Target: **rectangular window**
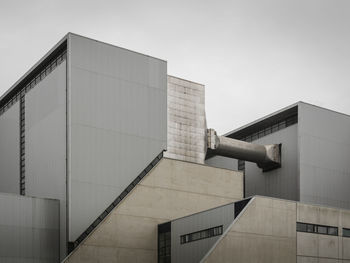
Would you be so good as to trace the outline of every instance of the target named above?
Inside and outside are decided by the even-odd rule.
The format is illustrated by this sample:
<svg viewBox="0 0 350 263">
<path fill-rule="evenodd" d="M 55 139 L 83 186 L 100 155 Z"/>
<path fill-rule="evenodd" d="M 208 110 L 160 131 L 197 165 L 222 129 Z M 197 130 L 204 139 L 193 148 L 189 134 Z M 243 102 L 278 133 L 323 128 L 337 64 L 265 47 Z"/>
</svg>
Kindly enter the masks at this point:
<svg viewBox="0 0 350 263">
<path fill-rule="evenodd" d="M 297 226 L 296 228 L 297 232 L 303 232 L 320 234 L 329 235 L 338 236 L 338 227 L 320 225 L 305 223 L 303 223 L 297 222 Z"/>
<path fill-rule="evenodd" d="M 307 224 L 303 223 L 299 223 L 298 221 L 297 225 L 297 229 L 296 227 L 297 232 L 307 232 Z"/>
<path fill-rule="evenodd" d="M 245 169 L 245 161 L 243 160 L 238 160 L 238 170 L 240 171 L 244 171 Z"/>
<path fill-rule="evenodd" d="M 350 229 L 344 228 L 343 229 L 343 237 L 350 237 Z"/>
<path fill-rule="evenodd" d="M 219 226 L 208 229 L 203 230 L 180 236 L 180 244 L 183 244 L 199 240 L 216 236 L 221 235 L 222 235 L 223 231 L 223 225 Z"/>
<path fill-rule="evenodd" d="M 327 227 L 323 226 L 317 226 L 317 233 L 322 234 L 327 234 Z"/>
<path fill-rule="evenodd" d="M 158 225 L 158 262 L 166 263 L 170 263 L 171 261 L 171 222 L 170 222 Z"/>
<path fill-rule="evenodd" d="M 328 233 L 326 234 L 331 235 L 338 236 L 338 228 L 334 227 L 328 227 Z"/>
</svg>

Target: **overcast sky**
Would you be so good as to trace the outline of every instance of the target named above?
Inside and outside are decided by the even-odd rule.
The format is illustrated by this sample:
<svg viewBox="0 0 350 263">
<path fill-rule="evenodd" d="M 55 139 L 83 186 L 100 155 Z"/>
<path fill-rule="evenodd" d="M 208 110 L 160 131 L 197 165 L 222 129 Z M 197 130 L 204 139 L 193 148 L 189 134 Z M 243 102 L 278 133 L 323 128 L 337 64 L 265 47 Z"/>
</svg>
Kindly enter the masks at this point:
<svg viewBox="0 0 350 263">
<path fill-rule="evenodd" d="M 28 1 L 8 0 L 0 0 L 0 94 L 4 93 L 17 80 L 57 42 L 68 32 L 72 32 L 167 60 L 168 64 L 168 74 L 205 84 L 206 88 L 206 110 L 208 126 L 216 128 L 219 133 L 224 133 L 300 100 L 345 113 L 350 114 L 350 0 L 233 0 L 229 1 L 181 0 L 172 1 L 136 0 L 121 1 L 57 0 L 32 0 Z"/>
</svg>

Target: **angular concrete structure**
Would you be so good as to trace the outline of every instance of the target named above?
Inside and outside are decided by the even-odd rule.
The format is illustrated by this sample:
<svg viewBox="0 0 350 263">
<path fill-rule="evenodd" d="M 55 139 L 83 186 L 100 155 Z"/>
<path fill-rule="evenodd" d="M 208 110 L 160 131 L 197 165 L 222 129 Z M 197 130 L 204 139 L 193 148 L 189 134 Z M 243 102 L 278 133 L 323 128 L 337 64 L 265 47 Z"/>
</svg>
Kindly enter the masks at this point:
<svg viewBox="0 0 350 263">
<path fill-rule="evenodd" d="M 198 164 L 163 158 L 136 186 L 123 200 L 72 253 L 64 262 L 157 262 L 157 228 L 158 224 L 180 217 L 225 204 L 241 199 L 243 191 L 242 184 L 242 173 Z"/>
</svg>

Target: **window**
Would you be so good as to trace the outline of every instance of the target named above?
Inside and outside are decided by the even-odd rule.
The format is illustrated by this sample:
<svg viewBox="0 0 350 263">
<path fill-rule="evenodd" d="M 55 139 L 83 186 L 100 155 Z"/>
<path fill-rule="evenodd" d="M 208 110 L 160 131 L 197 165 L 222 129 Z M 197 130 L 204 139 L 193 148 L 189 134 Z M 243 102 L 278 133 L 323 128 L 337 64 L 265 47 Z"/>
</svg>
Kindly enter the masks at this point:
<svg viewBox="0 0 350 263">
<path fill-rule="evenodd" d="M 245 169 L 245 161 L 243 160 L 238 160 L 238 170 L 240 171 L 244 171 Z"/>
<path fill-rule="evenodd" d="M 169 222 L 162 224 L 158 225 L 158 262 L 165 263 L 170 263 L 171 261 L 171 222 Z"/>
<path fill-rule="evenodd" d="M 203 230 L 180 236 L 180 244 L 183 244 L 199 240 L 216 236 L 221 235 L 222 235 L 223 231 L 223 225 L 219 226 L 208 229 Z"/>
<path fill-rule="evenodd" d="M 304 223 L 297 222 L 297 232 L 303 232 L 320 234 L 329 235 L 338 236 L 338 228 L 336 227 L 329 226 L 319 225 Z M 350 235 L 350 232 L 349 233 Z"/>
<path fill-rule="evenodd" d="M 0 115 L 1 115 L 7 110 L 20 99 L 20 94 L 23 90 L 26 92 L 32 88 L 41 80 L 47 76 L 53 70 L 49 71 L 47 69 L 52 66 L 51 65 L 50 63 L 46 65 L 44 69 L 35 76 L 34 76 L 32 80 L 30 81 L 23 87 L 18 91 L 18 93 L 13 96 L 9 100 L 5 105 L 1 106 L 0 107 Z M 66 58 L 67 54 L 65 49 L 61 54 L 57 55 L 57 57 L 53 58 L 53 62 L 54 60 L 58 65 L 62 63 Z"/>
<path fill-rule="evenodd" d="M 344 228 L 343 229 L 343 237 L 350 237 L 350 229 Z"/>
<path fill-rule="evenodd" d="M 267 135 L 278 131 L 294 124 L 297 123 L 298 119 L 298 117 L 296 113 L 295 115 L 288 117 L 285 119 L 278 122 L 273 123 L 270 125 L 266 127 L 252 133 L 242 138 L 238 138 L 238 139 L 249 142 L 256 140 L 263 137 Z"/>
<path fill-rule="evenodd" d="M 323 226 L 317 226 L 317 233 L 322 234 L 327 234 L 327 227 Z"/>
</svg>

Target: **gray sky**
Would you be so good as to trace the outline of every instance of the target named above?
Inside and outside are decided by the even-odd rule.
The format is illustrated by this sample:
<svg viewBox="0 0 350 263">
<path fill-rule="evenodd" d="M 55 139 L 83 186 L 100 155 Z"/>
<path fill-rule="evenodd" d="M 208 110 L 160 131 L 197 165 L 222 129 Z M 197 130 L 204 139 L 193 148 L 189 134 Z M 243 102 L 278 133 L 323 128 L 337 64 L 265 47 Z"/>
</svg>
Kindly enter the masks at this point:
<svg viewBox="0 0 350 263">
<path fill-rule="evenodd" d="M 167 60 L 168 64 L 168 74 L 198 82 L 206 85 L 206 112 L 209 126 L 217 129 L 219 133 L 224 133 L 300 100 L 345 113 L 350 114 L 350 0 L 261 0 L 201 1 L 183 0 L 170 1 L 162 0 L 134 1 L 46 0 L 19 1 L 15 0 L 0 0 L 0 94 L 4 93 L 17 80 L 57 42 L 68 32 L 72 32 Z"/>
</svg>

